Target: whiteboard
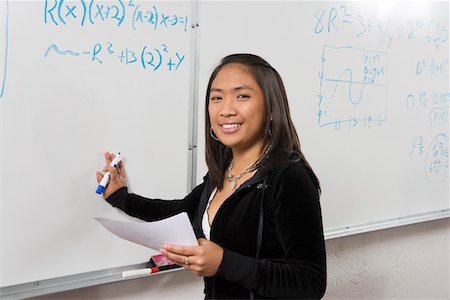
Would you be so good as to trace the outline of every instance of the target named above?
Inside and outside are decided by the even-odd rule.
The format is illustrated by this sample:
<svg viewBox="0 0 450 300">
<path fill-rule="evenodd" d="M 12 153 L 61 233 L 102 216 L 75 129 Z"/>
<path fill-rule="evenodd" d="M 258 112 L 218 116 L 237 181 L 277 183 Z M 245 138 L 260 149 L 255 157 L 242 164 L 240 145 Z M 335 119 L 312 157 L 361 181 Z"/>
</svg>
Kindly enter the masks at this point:
<svg viewBox="0 0 450 300">
<path fill-rule="evenodd" d="M 59 281 L 67 281 L 67 289 L 119 280 L 121 267 L 145 262 L 153 253 L 108 234 L 92 218 L 98 216 L 128 220 L 96 195 L 95 171 L 103 167 L 103 150 L 120 151 L 124 154 L 131 192 L 167 199 L 184 197 L 193 180 L 199 182 L 207 170 L 204 162 L 203 109 L 206 84 L 213 69 L 224 55 L 239 52 L 256 53 L 267 59 L 282 75 L 289 95 L 292 116 L 299 133 L 304 152 L 321 181 L 323 219 L 326 230 L 449 209 L 448 142 L 449 75 L 448 70 L 448 2 L 423 2 L 380 6 L 377 2 L 279 1 L 88 1 L 2 1 L 0 5 L 0 256 L 0 287 L 17 285 L 17 291 L 29 296 L 36 295 L 35 286 L 21 283 L 38 281 L 46 292 L 63 290 Z"/>
<path fill-rule="evenodd" d="M 1 0 L 1 80 L 3 91 L 0 101 L 0 165 L 0 245 L 0 286 L 4 286 L 145 262 L 153 253 L 146 248 L 123 241 L 106 232 L 93 218 L 99 216 L 120 219 L 127 219 L 95 193 L 97 186 L 94 172 L 104 167 L 103 152 L 106 150 L 123 153 L 131 191 L 139 194 L 166 199 L 180 198 L 186 194 L 188 182 L 188 144 L 189 104 L 191 100 L 191 29 L 190 24 L 191 2 L 101 1 L 5 1 Z"/>
<path fill-rule="evenodd" d="M 449 2 L 431 2 L 417 1 L 406 4 L 387 1 L 359 2 L 303 1 L 272 2 L 268 1 L 212 2 L 200 2 L 199 11 L 199 81 L 200 91 L 198 136 L 200 149 L 204 149 L 204 99 L 209 76 L 222 57 L 232 53 L 253 53 L 262 56 L 278 70 L 284 81 L 290 102 L 291 114 L 299 134 L 302 149 L 321 182 L 322 191 L 321 202 L 325 231 L 436 211 L 449 210 L 448 146 L 449 130 L 448 114 L 450 101 L 449 76 Z M 198 157 L 198 182 L 206 171 L 204 157 Z"/>
</svg>

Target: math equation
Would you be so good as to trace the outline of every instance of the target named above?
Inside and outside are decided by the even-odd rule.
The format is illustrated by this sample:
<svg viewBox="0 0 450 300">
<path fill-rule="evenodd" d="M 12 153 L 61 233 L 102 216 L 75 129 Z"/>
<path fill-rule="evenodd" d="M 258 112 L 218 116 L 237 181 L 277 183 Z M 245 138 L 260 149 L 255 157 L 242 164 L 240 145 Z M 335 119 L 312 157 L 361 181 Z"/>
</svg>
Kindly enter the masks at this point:
<svg viewBox="0 0 450 300">
<path fill-rule="evenodd" d="M 67 1 L 63 0 L 46 0 L 44 4 L 44 23 L 50 25 L 61 26 L 74 24 L 80 26 L 92 26 L 101 23 L 107 23 L 117 27 L 124 26 L 129 26 L 135 30 L 141 26 L 151 27 L 154 30 L 163 29 L 161 30 L 175 29 L 187 31 L 188 19 L 188 15 L 180 15 L 170 12 L 160 11 L 157 6 L 153 5 L 148 1 L 144 1 L 140 2 L 132 0 L 125 1 L 125 0 L 108 1 L 92 0 Z"/>
<path fill-rule="evenodd" d="M 351 46 L 339 47 L 324 45 L 321 58 L 322 66 L 320 73 L 320 91 L 318 105 L 318 122 L 320 127 L 331 126 L 338 130 L 342 128 L 352 128 L 361 126 L 368 128 L 379 125 L 386 121 L 386 84 L 387 62 L 387 53 L 371 51 L 352 47 Z"/>
<path fill-rule="evenodd" d="M 93 63 L 101 64 L 106 60 L 113 60 L 125 65 L 135 65 L 145 70 L 154 71 L 161 69 L 165 69 L 169 71 L 177 71 L 185 59 L 185 55 L 178 52 L 169 52 L 169 48 L 164 44 L 154 47 L 150 45 L 145 45 L 137 49 L 133 48 L 116 48 L 111 42 L 106 42 L 104 43 L 96 43 L 89 49 L 84 51 L 69 49 L 63 49 L 55 44 L 51 44 L 45 51 L 44 56 L 47 57 L 53 55 L 75 57 L 81 57 Z"/>
<path fill-rule="evenodd" d="M 422 39 L 427 43 L 432 45 L 437 49 L 444 46 L 448 43 L 449 34 L 447 25 L 433 19 L 420 16 L 415 17 L 411 17 L 406 20 L 398 20 L 398 18 L 383 18 L 379 15 L 369 13 L 351 6 L 344 4 L 318 10 L 315 15 L 314 29 L 314 33 L 318 35 L 332 35 L 342 33 L 349 33 L 356 39 L 369 36 L 375 39 L 379 48 L 385 48 L 389 49 L 394 42 L 407 40 Z M 377 4 L 375 1 L 370 4 Z"/>
<path fill-rule="evenodd" d="M 414 113 L 415 112 L 422 112 L 426 115 L 428 119 L 428 123 L 431 128 L 438 128 L 447 126 L 449 121 L 450 96 L 450 92 L 440 92 L 424 90 L 415 93 L 411 93 L 406 96 L 405 101 L 405 106 L 408 112 Z"/>
<path fill-rule="evenodd" d="M 43 23 L 53 31 L 63 32 L 61 41 L 51 41 L 43 52 L 44 59 L 64 59 L 68 61 L 78 59 L 99 66 L 110 63 L 115 63 L 127 66 L 134 67 L 153 72 L 160 71 L 174 72 L 182 69 L 187 59 L 185 47 L 179 45 L 179 40 L 188 40 L 188 36 L 182 37 L 187 33 L 189 17 L 182 13 L 162 9 L 154 3 L 164 4 L 152 1 L 116 0 L 107 1 L 91 0 L 68 1 L 60 0 L 45 0 L 43 4 Z M 87 31 L 92 36 L 98 36 L 98 41 L 85 42 L 83 38 L 79 39 L 78 46 L 73 43 L 69 46 L 64 36 L 75 31 L 78 35 L 80 31 L 83 37 Z"/>
<path fill-rule="evenodd" d="M 429 147 L 425 162 L 425 172 L 427 180 L 431 183 L 439 183 L 448 178 L 449 164 L 449 159 L 448 150 L 449 142 L 448 135 L 444 134 L 439 134 L 434 137 Z"/>
<path fill-rule="evenodd" d="M 428 122 L 428 127 L 438 132 L 432 139 L 428 135 L 419 134 L 411 136 L 410 141 L 410 156 L 414 159 L 420 159 L 424 161 L 424 171 L 426 179 L 431 183 L 439 183 L 448 178 L 448 149 L 449 145 L 448 132 L 441 132 L 442 128 L 448 128 L 450 103 L 450 92 L 444 92 L 425 90 L 421 90 L 418 92 L 408 94 L 405 100 L 405 107 L 407 111 L 413 115 L 425 115 Z"/>
</svg>

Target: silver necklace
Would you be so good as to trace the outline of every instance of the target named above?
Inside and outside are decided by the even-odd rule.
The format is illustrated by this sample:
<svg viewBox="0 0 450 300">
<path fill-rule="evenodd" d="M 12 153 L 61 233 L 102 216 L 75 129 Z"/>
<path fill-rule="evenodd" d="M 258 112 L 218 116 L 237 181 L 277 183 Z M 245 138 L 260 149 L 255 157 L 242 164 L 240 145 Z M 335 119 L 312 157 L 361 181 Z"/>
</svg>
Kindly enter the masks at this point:
<svg viewBox="0 0 450 300">
<path fill-rule="evenodd" d="M 249 172 L 253 171 L 258 168 L 260 163 L 262 160 L 267 154 L 270 148 L 270 145 L 263 154 L 258 159 L 258 160 L 251 165 L 246 168 L 237 176 L 235 176 L 231 174 L 232 168 L 234 164 L 234 159 L 232 159 L 228 167 L 228 174 L 226 178 L 227 182 L 231 182 L 231 190 L 235 190 L 237 181 L 244 175 Z"/>
</svg>

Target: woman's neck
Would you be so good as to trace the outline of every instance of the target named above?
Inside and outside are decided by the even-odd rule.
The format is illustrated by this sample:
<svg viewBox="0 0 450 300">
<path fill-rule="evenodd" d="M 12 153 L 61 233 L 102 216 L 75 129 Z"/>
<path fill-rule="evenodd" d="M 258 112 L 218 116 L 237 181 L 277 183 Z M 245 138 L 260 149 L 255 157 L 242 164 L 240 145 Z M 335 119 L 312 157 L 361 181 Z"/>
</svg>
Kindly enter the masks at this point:
<svg viewBox="0 0 450 300">
<path fill-rule="evenodd" d="M 238 174 L 243 170 L 248 167 L 250 166 L 257 161 L 260 157 L 262 153 L 262 145 L 255 145 L 255 146 L 251 148 L 244 151 L 235 150 L 235 149 L 232 150 L 233 156 L 233 174 L 237 173 Z"/>
</svg>

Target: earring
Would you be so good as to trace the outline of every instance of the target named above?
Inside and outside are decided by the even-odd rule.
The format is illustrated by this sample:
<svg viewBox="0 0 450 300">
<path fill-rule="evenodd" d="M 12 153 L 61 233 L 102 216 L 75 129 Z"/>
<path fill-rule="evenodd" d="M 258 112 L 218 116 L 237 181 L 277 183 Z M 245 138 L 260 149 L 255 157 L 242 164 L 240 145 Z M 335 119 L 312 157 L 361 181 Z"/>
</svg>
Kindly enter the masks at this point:
<svg viewBox="0 0 450 300">
<path fill-rule="evenodd" d="M 219 138 L 217 138 L 214 134 L 212 127 L 211 125 L 210 130 L 210 135 L 214 140 L 219 141 L 220 141 Z"/>
</svg>

